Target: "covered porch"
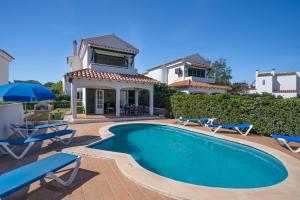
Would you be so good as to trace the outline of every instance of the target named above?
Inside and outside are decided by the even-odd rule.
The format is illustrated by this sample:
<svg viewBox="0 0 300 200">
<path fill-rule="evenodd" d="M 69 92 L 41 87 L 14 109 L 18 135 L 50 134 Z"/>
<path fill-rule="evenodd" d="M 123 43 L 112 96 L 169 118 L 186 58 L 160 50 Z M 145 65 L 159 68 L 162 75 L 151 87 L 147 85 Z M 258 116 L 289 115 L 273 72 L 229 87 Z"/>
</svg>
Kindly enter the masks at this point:
<svg viewBox="0 0 300 200">
<path fill-rule="evenodd" d="M 106 73 L 105 78 L 99 77 L 91 78 L 87 78 L 83 76 L 71 76 L 66 74 L 65 78 L 70 82 L 71 88 L 71 114 L 73 119 L 91 117 L 95 118 L 96 115 L 105 115 L 101 118 L 107 118 L 104 116 L 116 117 L 114 118 L 137 116 L 153 116 L 154 105 L 154 89 L 153 84 L 158 82 L 142 75 L 130 75 L 110 73 Z M 82 87 L 82 101 L 84 109 L 84 114 L 77 115 L 77 89 Z M 148 93 L 147 103 L 140 104 L 139 98 L 141 92 Z M 116 75 L 119 76 L 116 81 Z M 103 73 L 102 71 L 97 73 Z"/>
</svg>

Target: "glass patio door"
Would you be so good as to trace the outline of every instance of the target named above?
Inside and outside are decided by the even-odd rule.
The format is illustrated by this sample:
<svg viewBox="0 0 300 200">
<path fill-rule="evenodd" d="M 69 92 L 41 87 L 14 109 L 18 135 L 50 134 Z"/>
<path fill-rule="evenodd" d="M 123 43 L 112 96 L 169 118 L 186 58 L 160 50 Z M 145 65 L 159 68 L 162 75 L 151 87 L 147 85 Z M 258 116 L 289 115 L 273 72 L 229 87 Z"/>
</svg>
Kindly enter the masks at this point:
<svg viewBox="0 0 300 200">
<path fill-rule="evenodd" d="M 95 114 L 104 114 L 104 90 L 96 90 L 95 97 Z"/>
</svg>

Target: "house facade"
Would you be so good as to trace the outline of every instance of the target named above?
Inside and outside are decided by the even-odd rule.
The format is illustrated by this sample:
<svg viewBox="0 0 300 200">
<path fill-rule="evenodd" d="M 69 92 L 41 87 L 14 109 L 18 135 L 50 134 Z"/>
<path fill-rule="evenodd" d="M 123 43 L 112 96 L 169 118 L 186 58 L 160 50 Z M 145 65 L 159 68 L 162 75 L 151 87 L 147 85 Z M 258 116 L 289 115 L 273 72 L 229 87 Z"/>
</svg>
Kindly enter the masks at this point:
<svg viewBox="0 0 300 200">
<path fill-rule="evenodd" d="M 9 81 L 9 63 L 13 60 L 15 59 L 9 54 L 5 51 L 1 49 L 0 50 L 0 85 L 3 85 L 8 83 Z"/>
<path fill-rule="evenodd" d="M 252 87 L 249 91 L 249 93 L 253 94 L 258 93 L 258 94 L 267 93 L 277 96 L 281 96 L 284 98 L 292 98 L 297 97 L 298 94 L 300 94 L 300 72 L 275 72 L 275 70 L 270 71 L 272 72 L 262 72 L 256 71 L 256 79 Z"/>
<path fill-rule="evenodd" d="M 215 80 L 208 77 L 208 75 L 211 69 L 211 63 L 207 60 L 202 57 L 198 54 L 193 54 L 188 56 L 174 60 L 164 64 L 148 69 L 144 75 L 157 80 L 168 85 L 188 94 L 198 93 L 211 94 L 224 93 L 232 88 L 224 85 L 215 84 Z"/>
<path fill-rule="evenodd" d="M 138 73 L 135 67 L 135 58 L 139 51 L 139 50 L 115 35 L 111 34 L 98 37 L 88 38 L 81 40 L 78 52 L 77 51 L 77 44 L 75 40 L 73 43 L 73 55 L 67 58 L 67 62 L 70 67 L 70 72 L 66 73 L 63 79 L 64 91 L 71 96 L 72 117 L 76 118 L 77 112 L 76 107 L 78 99 L 82 99 L 84 110 L 85 114 L 97 114 L 114 113 L 118 118 L 121 115 L 125 106 L 133 105 L 138 106 L 139 93 L 141 90 L 145 90 L 149 92 L 149 102 L 148 107 L 149 115 L 153 115 L 153 98 L 154 92 L 153 86 L 157 81 Z"/>
</svg>

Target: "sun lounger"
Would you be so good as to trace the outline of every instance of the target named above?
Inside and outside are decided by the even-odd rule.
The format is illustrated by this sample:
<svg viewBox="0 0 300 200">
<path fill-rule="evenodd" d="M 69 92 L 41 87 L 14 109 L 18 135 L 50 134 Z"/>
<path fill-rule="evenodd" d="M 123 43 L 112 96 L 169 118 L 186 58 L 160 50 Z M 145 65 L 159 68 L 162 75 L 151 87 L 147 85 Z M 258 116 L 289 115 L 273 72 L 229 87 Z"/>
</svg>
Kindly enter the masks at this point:
<svg viewBox="0 0 300 200">
<path fill-rule="evenodd" d="M 189 122 L 198 123 L 203 126 L 203 125 L 209 121 L 209 119 L 207 118 L 185 118 L 179 117 L 181 118 L 177 118 L 175 119 L 177 123 L 182 124 L 184 126 L 186 126 Z"/>
<path fill-rule="evenodd" d="M 61 122 L 53 123 L 46 124 L 40 125 L 35 126 L 29 125 L 28 126 L 24 125 L 10 124 L 10 128 L 14 133 L 18 133 L 19 134 L 23 137 L 25 138 L 28 137 L 33 136 L 39 131 L 44 129 L 48 129 L 48 128 L 53 131 L 58 131 L 60 127 L 63 127 L 64 125 L 64 129 L 61 130 L 66 130 L 68 127 L 68 122 L 62 121 Z"/>
<path fill-rule="evenodd" d="M 295 153 L 300 153 L 300 147 L 296 148 L 297 149 L 294 149 L 287 143 L 291 142 L 295 142 L 300 143 L 300 137 L 292 136 L 287 136 L 276 134 L 272 134 L 271 136 L 282 146 L 286 146 L 289 150 Z"/>
<path fill-rule="evenodd" d="M 27 154 L 29 150 L 35 143 L 46 140 L 56 141 L 60 141 L 64 144 L 69 144 L 73 138 L 75 134 L 75 130 L 59 130 L 61 131 L 57 131 L 50 133 L 42 134 L 31 137 L 26 138 L 22 138 L 11 140 L 0 140 L 0 147 L 2 147 L 5 151 L 5 153 L 8 153 L 16 159 L 21 159 Z M 15 146 L 23 146 L 23 145 L 27 147 L 24 150 L 20 155 L 16 155 L 16 154 L 13 150 Z M 65 136 L 66 135 L 70 135 L 70 137 L 62 140 L 61 136 Z"/>
<path fill-rule="evenodd" d="M 3 174 L 0 177 L 0 199 L 8 196 L 8 195 L 13 193 L 24 187 L 29 185 L 34 182 L 42 179 L 47 178 L 53 179 L 64 186 L 68 186 L 72 183 L 75 178 L 79 168 L 81 162 L 81 158 L 75 155 L 64 153 L 57 153 L 53 155 L 26 165 L 16 169 Z M 67 180 L 63 180 L 54 174 L 54 173 L 63 168 L 73 163 L 76 163 L 76 165 L 72 172 L 70 176 Z"/>
<path fill-rule="evenodd" d="M 214 133 L 216 133 L 220 128 L 229 129 L 233 129 L 239 132 L 240 134 L 244 136 L 248 135 L 251 130 L 253 127 L 253 125 L 251 124 L 229 124 L 213 123 L 206 123 L 205 126 L 209 128 L 209 130 L 213 132 Z M 246 132 L 242 132 L 241 129 L 247 129 Z"/>
</svg>

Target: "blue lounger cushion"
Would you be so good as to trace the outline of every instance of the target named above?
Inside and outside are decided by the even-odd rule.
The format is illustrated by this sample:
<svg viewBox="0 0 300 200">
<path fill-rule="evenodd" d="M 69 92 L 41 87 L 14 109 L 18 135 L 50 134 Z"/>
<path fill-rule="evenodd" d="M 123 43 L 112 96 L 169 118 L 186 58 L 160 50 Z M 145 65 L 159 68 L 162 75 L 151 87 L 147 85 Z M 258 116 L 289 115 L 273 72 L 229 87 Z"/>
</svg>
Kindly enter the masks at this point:
<svg viewBox="0 0 300 200">
<path fill-rule="evenodd" d="M 61 126 L 65 126 L 69 124 L 66 122 L 59 122 L 57 123 L 53 123 L 47 124 L 39 125 L 32 127 L 35 129 L 43 129 L 56 127 Z"/>
<path fill-rule="evenodd" d="M 177 120 L 184 121 L 196 122 L 201 121 L 206 122 L 210 119 L 206 118 L 177 118 Z"/>
<path fill-rule="evenodd" d="M 276 134 L 272 134 L 271 136 L 276 139 L 281 138 L 287 140 L 285 141 L 296 142 L 300 143 L 300 137 L 292 136 L 287 136 Z"/>
<path fill-rule="evenodd" d="M 0 140 L 1 143 L 7 143 L 11 145 L 23 145 L 28 144 L 33 142 L 37 142 L 62 136 L 71 134 L 75 131 L 71 130 L 59 130 L 61 131 L 57 131 L 50 133 L 42 134 L 30 137 L 25 138 L 21 138 L 12 140 Z"/>
<path fill-rule="evenodd" d="M 78 159 L 78 156 L 70 154 L 64 153 L 58 153 L 43 159 L 26 165 L 6 173 L 0 175 L 0 199 L 36 181 L 44 178 L 47 174 L 51 172 L 55 172 L 70 164 L 74 162 Z"/>
<path fill-rule="evenodd" d="M 208 126 L 213 127 L 217 127 L 221 126 L 222 128 L 231 129 L 237 128 L 241 129 L 245 129 L 250 127 L 252 125 L 250 124 L 207 124 Z"/>
<path fill-rule="evenodd" d="M 12 124 L 10 125 L 16 128 L 31 129 L 41 129 L 52 128 L 61 126 L 65 126 L 68 125 L 68 122 L 64 122 L 65 121 L 61 122 L 53 123 L 38 125 L 35 126 L 31 125 L 20 125 L 22 126 L 18 125 Z"/>
</svg>

